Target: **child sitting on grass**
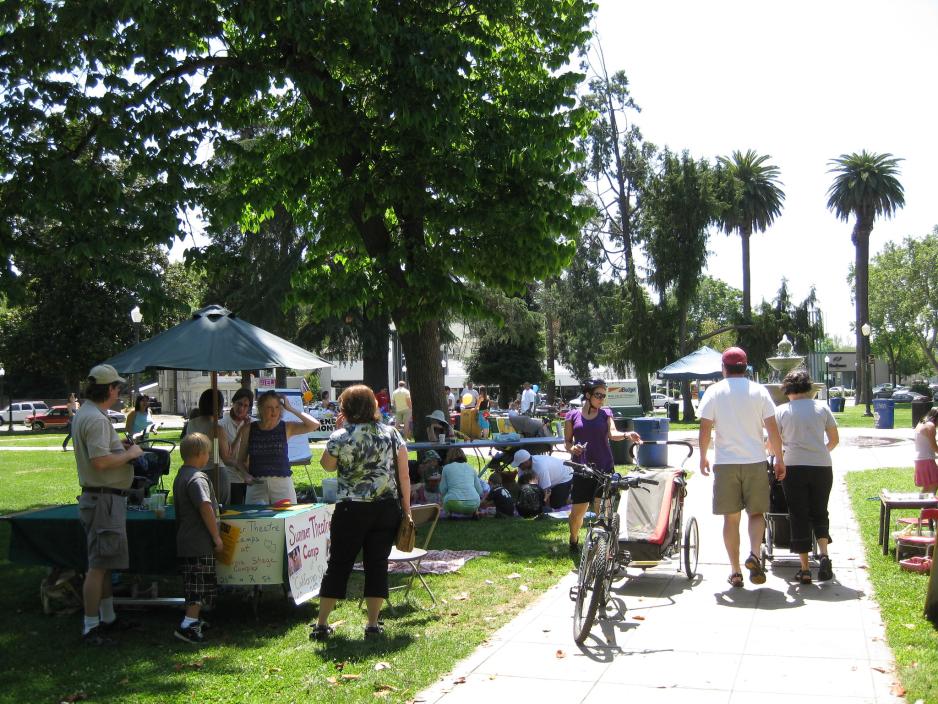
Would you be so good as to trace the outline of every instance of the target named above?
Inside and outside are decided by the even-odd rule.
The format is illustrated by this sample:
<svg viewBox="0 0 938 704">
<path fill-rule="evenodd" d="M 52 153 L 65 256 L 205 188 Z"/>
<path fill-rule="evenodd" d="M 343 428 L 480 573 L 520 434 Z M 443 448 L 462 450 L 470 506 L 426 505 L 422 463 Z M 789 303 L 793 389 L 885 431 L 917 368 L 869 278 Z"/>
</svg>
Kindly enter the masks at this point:
<svg viewBox="0 0 938 704">
<path fill-rule="evenodd" d="M 207 624 L 200 619 L 201 608 L 212 604 L 217 591 L 215 552 L 222 550 L 223 546 L 219 531 L 218 506 L 210 480 L 202 470 L 208 462 L 211 446 L 208 437 L 201 433 L 193 433 L 184 437 L 180 445 L 180 453 L 184 463 L 174 480 L 173 491 L 177 533 L 177 553 L 180 569 L 183 575 L 186 606 L 185 616 L 174 632 L 175 638 L 198 645 L 204 641 L 202 630 Z"/>
</svg>

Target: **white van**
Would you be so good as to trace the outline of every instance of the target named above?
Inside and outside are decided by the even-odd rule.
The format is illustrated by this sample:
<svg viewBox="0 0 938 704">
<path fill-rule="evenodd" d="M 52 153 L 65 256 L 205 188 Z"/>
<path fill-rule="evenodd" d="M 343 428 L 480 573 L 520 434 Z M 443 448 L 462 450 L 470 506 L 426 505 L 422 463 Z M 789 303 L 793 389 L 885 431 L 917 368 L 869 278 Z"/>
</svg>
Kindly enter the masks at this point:
<svg viewBox="0 0 938 704">
<path fill-rule="evenodd" d="M 12 414 L 12 423 L 24 423 L 27 417 L 38 415 L 48 412 L 49 408 L 45 402 L 41 401 L 24 401 L 13 403 L 12 405 L 0 410 L 0 426 L 9 422 Z"/>
</svg>

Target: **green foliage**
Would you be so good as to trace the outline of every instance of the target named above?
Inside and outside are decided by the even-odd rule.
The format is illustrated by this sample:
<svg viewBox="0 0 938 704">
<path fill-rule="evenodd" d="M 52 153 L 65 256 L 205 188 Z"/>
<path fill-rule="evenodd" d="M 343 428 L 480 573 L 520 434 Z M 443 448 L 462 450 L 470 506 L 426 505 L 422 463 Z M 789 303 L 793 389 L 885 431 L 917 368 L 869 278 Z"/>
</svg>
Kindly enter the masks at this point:
<svg viewBox="0 0 938 704">
<path fill-rule="evenodd" d="M 839 219 L 846 221 L 852 216 L 856 216 L 859 226 L 861 222 L 872 230 L 872 221 L 879 216 L 891 217 L 897 209 L 904 206 L 904 190 L 897 177 L 900 159 L 888 154 L 871 153 L 863 150 L 859 153 L 844 154 L 830 162 L 830 172 L 836 174 L 834 181 L 829 190 L 827 207 L 835 213 Z M 855 231 L 853 244 L 857 243 Z"/>
<path fill-rule="evenodd" d="M 785 334 L 793 344 L 795 352 L 799 354 L 815 351 L 817 342 L 824 338 L 823 321 L 818 308 L 814 288 L 801 303 L 795 303 L 791 298 L 787 284 L 787 279 L 783 279 L 775 300 L 771 303 L 763 301 L 757 313 L 753 315 L 751 328 L 740 331 L 739 342 L 747 351 L 750 363 L 759 373 L 771 375 L 772 371 L 765 361 L 769 356 L 775 356 L 778 343 Z"/>
<path fill-rule="evenodd" d="M 676 333 L 678 329 L 675 308 L 654 306 L 643 288 L 638 286 L 632 287 L 626 285 L 619 288 L 619 307 L 622 312 L 622 322 L 614 326 L 613 335 L 603 340 L 602 346 L 604 361 L 610 364 L 619 372 L 625 371 L 630 363 L 640 369 L 653 370 L 661 368 L 673 360 L 677 347 Z"/>
<path fill-rule="evenodd" d="M 894 375 L 905 376 L 921 373 L 929 368 L 938 373 L 938 307 L 933 302 L 938 291 L 938 272 L 935 265 L 938 260 L 938 227 L 923 238 L 906 237 L 902 243 L 887 242 L 882 251 L 872 259 L 870 270 L 870 323 L 873 330 L 872 343 L 874 352 L 885 356 Z"/>
<path fill-rule="evenodd" d="M 722 350 L 736 343 L 737 332 L 732 328 L 737 319 L 741 308 L 742 293 L 724 282 L 709 276 L 701 276 L 696 296 L 691 300 L 688 310 L 687 329 L 688 338 L 696 341 L 694 346 L 705 344 L 717 350 Z M 724 331 L 713 336 L 719 329 Z"/>
</svg>

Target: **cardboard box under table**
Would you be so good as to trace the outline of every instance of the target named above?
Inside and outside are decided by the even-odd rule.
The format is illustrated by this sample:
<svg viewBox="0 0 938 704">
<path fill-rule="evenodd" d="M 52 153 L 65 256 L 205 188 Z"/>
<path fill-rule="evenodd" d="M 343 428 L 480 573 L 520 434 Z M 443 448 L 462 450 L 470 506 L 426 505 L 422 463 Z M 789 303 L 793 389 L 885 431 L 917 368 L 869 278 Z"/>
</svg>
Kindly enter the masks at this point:
<svg viewBox="0 0 938 704">
<path fill-rule="evenodd" d="M 225 550 L 218 560 L 218 580 L 220 584 L 259 588 L 265 585 L 289 585 L 294 600 L 299 604 L 316 595 L 327 564 L 333 505 L 310 504 L 283 510 L 254 506 L 234 506 L 222 515 L 222 534 Z M 9 560 L 14 563 L 52 566 L 84 572 L 87 567 L 85 534 L 79 522 L 77 503 L 34 510 L 4 517 L 11 525 Z M 152 575 L 173 575 L 177 573 L 176 554 L 176 525 L 172 506 L 166 506 L 166 518 L 157 518 L 153 511 L 127 511 L 127 529 L 130 557 L 128 573 Z"/>
</svg>

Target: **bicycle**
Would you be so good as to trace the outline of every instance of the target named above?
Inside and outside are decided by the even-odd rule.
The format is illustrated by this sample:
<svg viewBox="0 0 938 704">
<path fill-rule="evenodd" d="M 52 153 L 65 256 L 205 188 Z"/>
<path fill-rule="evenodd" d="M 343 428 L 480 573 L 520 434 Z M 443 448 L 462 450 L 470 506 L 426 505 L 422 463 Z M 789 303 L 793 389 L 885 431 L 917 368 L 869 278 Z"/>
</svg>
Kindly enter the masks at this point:
<svg viewBox="0 0 938 704">
<path fill-rule="evenodd" d="M 576 591 L 571 596 L 575 599 L 573 625 L 574 641 L 581 645 L 589 634 L 600 606 L 605 607 L 609 600 L 612 581 L 620 566 L 629 564 L 630 556 L 619 549 L 619 516 L 617 512 L 620 491 L 638 488 L 643 484 L 659 484 L 657 480 L 636 476 L 623 476 L 618 474 L 601 472 L 592 467 L 571 461 L 564 463 L 573 469 L 574 473 L 598 481 L 601 487 L 599 511 L 589 527 L 582 551 L 578 571 L 577 585 L 572 589 Z"/>
</svg>

